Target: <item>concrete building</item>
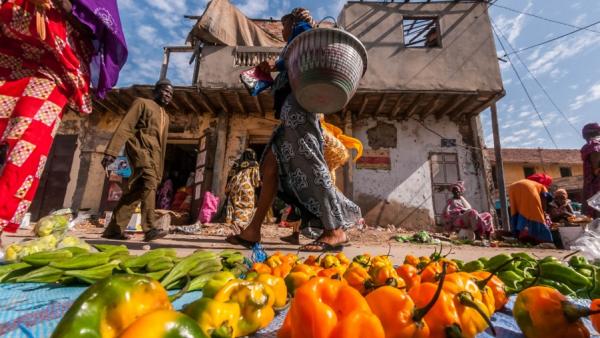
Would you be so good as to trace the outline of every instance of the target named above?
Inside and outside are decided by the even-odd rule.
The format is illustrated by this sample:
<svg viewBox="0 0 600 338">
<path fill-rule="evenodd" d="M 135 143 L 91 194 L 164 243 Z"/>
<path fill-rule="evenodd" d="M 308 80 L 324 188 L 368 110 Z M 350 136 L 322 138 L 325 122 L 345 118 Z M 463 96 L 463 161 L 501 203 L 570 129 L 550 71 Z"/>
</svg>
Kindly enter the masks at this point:
<svg viewBox="0 0 600 338">
<path fill-rule="evenodd" d="M 583 172 L 583 164 L 579 150 L 575 149 L 561 149 L 503 148 L 502 153 L 506 186 L 508 186 L 514 182 L 522 179 L 535 173 L 545 173 L 553 178 L 553 186 L 556 188 L 562 188 L 567 190 L 572 200 L 582 202 Z M 490 174 L 495 172 L 495 160 L 494 149 L 486 149 L 486 155 L 490 162 L 492 170 Z M 494 188 L 498 188 L 494 173 Z"/>
<path fill-rule="evenodd" d="M 477 210 L 491 210 L 490 196 L 479 114 L 504 95 L 503 87 L 486 3 L 479 1 L 405 1 L 400 3 L 368 2 L 347 2 L 338 18 L 339 24 L 363 41 L 369 53 L 368 70 L 351 102 L 343 111 L 327 116 L 328 121 L 341 127 L 345 133 L 361 140 L 365 148 L 364 158 L 339 169 L 337 186 L 362 207 L 367 223 L 375 225 L 393 224 L 409 228 L 426 228 L 436 223 L 449 195 L 449 185 L 458 180 L 465 181 L 468 199 Z M 240 12 L 226 0 L 213 0 L 190 33 L 186 47 L 166 48 L 163 74 L 168 74 L 168 57 L 171 52 L 187 51 L 196 52 L 194 82 L 189 87 L 176 87 L 173 103 L 168 109 L 172 121 L 169 138 L 172 163 L 166 166 L 194 172 L 193 210 L 198 209 L 203 192 L 209 190 L 222 197 L 228 168 L 247 146 L 262 152 L 277 121 L 272 113 L 272 98 L 268 92 L 252 98 L 239 81 L 239 73 L 267 58 L 277 56 L 283 44 L 278 21 L 242 19 Z M 63 134 L 78 134 L 72 173 L 62 200 L 66 206 L 103 211 L 111 206 L 105 202 L 108 184 L 99 163 L 105 147 L 122 114 L 135 96 L 150 97 L 151 86 L 138 85 L 112 91 L 107 100 L 96 102 L 94 115 L 85 120 L 66 118 Z M 183 157 L 190 157 L 184 169 L 178 162 Z M 212 19 L 218 15 L 232 19 L 217 21 Z"/>
</svg>

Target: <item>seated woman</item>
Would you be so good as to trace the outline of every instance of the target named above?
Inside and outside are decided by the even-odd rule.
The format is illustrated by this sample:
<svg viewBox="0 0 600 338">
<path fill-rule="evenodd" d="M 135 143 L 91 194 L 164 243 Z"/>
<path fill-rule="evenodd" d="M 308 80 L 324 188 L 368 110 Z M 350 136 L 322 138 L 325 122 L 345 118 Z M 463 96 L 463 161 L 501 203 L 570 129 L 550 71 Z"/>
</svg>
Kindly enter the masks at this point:
<svg viewBox="0 0 600 338">
<path fill-rule="evenodd" d="M 256 154 L 254 150 L 250 149 L 246 149 L 232 167 L 229 173 L 226 188 L 227 199 L 226 214 L 226 223 L 232 225 L 237 234 L 243 230 L 250 221 L 255 209 L 255 189 L 260 186 L 260 179 L 259 166 L 256 160 Z"/>
<path fill-rule="evenodd" d="M 445 223 L 445 231 L 458 231 L 462 229 L 467 229 L 473 231 L 478 239 L 484 238 L 489 239 L 491 235 L 494 231 L 492 215 L 488 212 L 484 212 L 480 213 L 476 210 L 472 208 L 468 201 L 465 199 L 463 195 L 465 191 L 464 183 L 460 181 L 453 185 L 451 189 L 453 196 L 448 202 L 443 214 L 443 218 Z"/>
<path fill-rule="evenodd" d="M 553 201 L 549 203 L 548 207 L 548 212 L 553 223 L 564 223 L 568 222 L 568 217 L 574 216 L 574 212 L 571 206 L 571 202 L 568 198 L 567 190 L 563 189 L 559 189 L 554 192 L 554 197 Z"/>
<path fill-rule="evenodd" d="M 553 242 L 553 238 L 549 226 L 549 220 L 546 216 L 547 204 L 551 201 L 552 197 L 548 192 L 548 188 L 552 183 L 552 178 L 545 174 L 534 174 L 522 180 L 517 181 L 509 186 L 509 196 L 511 208 L 511 225 L 515 233 L 520 240 L 534 243 Z"/>
<path fill-rule="evenodd" d="M 261 171 L 263 182 L 256 211 L 252 221 L 239 235 L 231 236 L 226 239 L 229 243 L 251 247 L 261 240 L 261 225 L 277 193 L 287 203 L 299 207 L 304 215 L 311 215 L 310 228 L 319 228 L 321 235 L 317 240 L 300 248 L 304 251 L 327 251 L 340 249 L 348 240 L 344 230 L 361 219 L 360 208 L 341 193 L 333 184 L 324 156 L 324 139 L 321 125 L 316 113 L 306 111 L 296 100 L 288 79 L 283 57 L 275 62 L 266 62 L 259 65 L 264 71 L 280 71 L 273 86 L 274 104 L 276 115 L 280 115 L 281 123 L 274 132 L 261 161 Z M 288 44 L 301 33 L 312 29 L 313 21 L 307 9 L 295 8 L 291 13 L 282 17 L 282 33 Z"/>
</svg>

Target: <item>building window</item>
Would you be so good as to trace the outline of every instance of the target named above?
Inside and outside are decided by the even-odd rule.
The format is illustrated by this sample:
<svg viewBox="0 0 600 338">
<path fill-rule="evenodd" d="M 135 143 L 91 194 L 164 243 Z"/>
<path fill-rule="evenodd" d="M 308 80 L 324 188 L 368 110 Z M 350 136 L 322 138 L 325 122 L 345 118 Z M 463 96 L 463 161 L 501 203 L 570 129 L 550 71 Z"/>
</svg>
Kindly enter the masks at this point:
<svg viewBox="0 0 600 338">
<path fill-rule="evenodd" d="M 561 177 L 571 177 L 572 175 L 572 169 L 569 167 L 560 167 L 560 173 Z"/>
<path fill-rule="evenodd" d="M 447 202 L 451 195 L 451 185 L 460 180 L 460 176 L 457 153 L 432 153 L 430 156 L 432 184 L 432 198 L 434 206 L 436 224 L 442 224 L 442 215 Z"/>
<path fill-rule="evenodd" d="M 524 174 L 525 178 L 526 178 L 534 174 L 535 174 L 535 168 L 533 167 L 523 167 Z"/>
<path fill-rule="evenodd" d="M 424 47 L 428 48 L 441 47 L 441 37 L 438 19 L 434 17 L 427 18 L 419 17 L 405 17 L 403 20 L 404 46 L 408 48 L 413 48 Z"/>
</svg>

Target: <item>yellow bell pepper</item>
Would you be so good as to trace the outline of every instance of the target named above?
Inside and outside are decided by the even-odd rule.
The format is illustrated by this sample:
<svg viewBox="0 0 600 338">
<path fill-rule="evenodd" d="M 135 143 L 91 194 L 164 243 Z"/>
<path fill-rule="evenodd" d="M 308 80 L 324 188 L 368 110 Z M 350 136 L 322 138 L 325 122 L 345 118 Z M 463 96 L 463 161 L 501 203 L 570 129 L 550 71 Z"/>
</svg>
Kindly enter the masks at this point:
<svg viewBox="0 0 600 338">
<path fill-rule="evenodd" d="M 283 278 L 267 274 L 259 274 L 252 278 L 247 278 L 247 280 L 258 282 L 262 283 L 272 288 L 275 297 L 273 305 L 276 308 L 281 308 L 285 306 L 287 302 L 287 287 L 285 282 Z"/>
<path fill-rule="evenodd" d="M 194 302 L 185 306 L 183 312 L 196 321 L 203 332 L 207 337 L 218 338 L 229 338 L 238 337 L 238 323 L 241 315 L 239 303 L 223 303 L 210 298 L 202 298 Z"/>
<path fill-rule="evenodd" d="M 253 333 L 262 328 L 267 327 L 274 317 L 274 312 L 273 305 L 275 300 L 275 296 L 272 288 L 262 283 L 236 279 L 229 281 L 214 297 L 215 301 L 227 303 L 237 303 L 240 307 L 240 315 L 237 333 L 241 336 L 245 336 Z"/>
</svg>

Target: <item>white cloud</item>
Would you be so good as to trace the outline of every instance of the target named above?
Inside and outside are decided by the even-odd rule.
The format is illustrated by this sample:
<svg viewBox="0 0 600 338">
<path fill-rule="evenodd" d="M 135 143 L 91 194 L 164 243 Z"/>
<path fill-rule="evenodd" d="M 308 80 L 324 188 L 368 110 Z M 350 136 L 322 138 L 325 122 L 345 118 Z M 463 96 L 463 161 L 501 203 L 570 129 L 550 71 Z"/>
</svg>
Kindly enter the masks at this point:
<svg viewBox="0 0 600 338">
<path fill-rule="evenodd" d="M 587 16 L 588 15 L 584 13 L 576 17 L 573 24 L 577 26 L 583 25 L 585 23 Z"/>
<path fill-rule="evenodd" d="M 512 45 L 520 35 L 524 27 L 525 23 L 526 15 L 524 14 L 520 14 L 515 17 L 511 17 L 499 16 L 496 21 L 499 31 L 500 29 Z M 527 12 L 532 6 L 532 2 L 530 0 L 527 5 L 523 10 L 523 12 Z"/>
<path fill-rule="evenodd" d="M 140 25 L 137 31 L 137 35 L 145 42 L 153 46 L 160 45 L 162 45 L 162 41 L 163 40 L 158 37 L 157 31 L 154 27 L 147 25 Z"/>
<path fill-rule="evenodd" d="M 245 0 L 245 2 L 241 4 L 236 5 L 247 17 L 252 18 L 259 18 L 263 15 L 269 10 L 269 0 Z"/>
<path fill-rule="evenodd" d="M 176 13 L 179 15 L 187 14 L 186 0 L 147 0 L 146 2 L 151 6 L 163 12 L 170 13 Z"/>
<path fill-rule="evenodd" d="M 587 92 L 583 94 L 576 97 L 574 102 L 569 105 L 572 110 L 577 110 L 581 108 L 585 105 L 592 102 L 600 100 L 600 82 L 599 82 L 589 88 Z"/>
<path fill-rule="evenodd" d="M 600 41 L 600 34 L 586 33 L 571 39 L 568 39 L 557 44 L 549 50 L 539 56 L 535 60 L 530 66 L 531 71 L 536 75 L 548 73 L 555 70 L 559 62 L 568 59 L 596 46 Z"/>
<path fill-rule="evenodd" d="M 530 111 L 524 111 L 520 113 L 519 113 L 518 117 L 521 118 L 527 117 L 532 115 L 534 113 Z"/>
</svg>

